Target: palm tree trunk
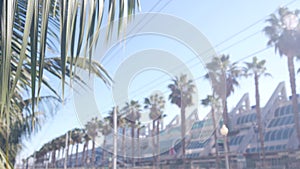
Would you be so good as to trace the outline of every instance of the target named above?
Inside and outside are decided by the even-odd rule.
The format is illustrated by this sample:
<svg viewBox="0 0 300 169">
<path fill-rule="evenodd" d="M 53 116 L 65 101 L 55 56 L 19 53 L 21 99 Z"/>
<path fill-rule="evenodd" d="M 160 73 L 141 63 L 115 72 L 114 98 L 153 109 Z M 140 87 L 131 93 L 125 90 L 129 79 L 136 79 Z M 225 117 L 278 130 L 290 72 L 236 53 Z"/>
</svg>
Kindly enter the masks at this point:
<svg viewBox="0 0 300 169">
<path fill-rule="evenodd" d="M 73 168 L 72 156 L 74 145 L 74 144 L 73 142 L 71 149 L 70 156 L 69 154 L 69 159 L 71 163 L 71 164 Z"/>
<path fill-rule="evenodd" d="M 264 168 L 265 156 L 264 144 L 263 129 L 261 114 L 260 102 L 259 85 L 258 77 L 257 73 L 254 74 L 255 84 L 255 91 L 256 105 L 257 121 L 259 133 L 261 147 L 262 153 L 262 162 L 261 160 L 262 164 L 262 168 Z"/>
<path fill-rule="evenodd" d="M 133 168 L 135 166 L 134 163 L 134 149 L 135 151 L 134 146 L 135 148 L 134 143 L 134 129 L 135 127 L 133 122 L 132 124 L 132 147 L 131 145 L 132 153 L 132 162 Z"/>
<path fill-rule="evenodd" d="M 185 130 L 186 132 L 185 128 L 186 126 L 185 111 L 185 106 L 182 106 L 181 109 L 181 130 L 182 146 L 182 157 L 184 162 L 185 160 L 185 153 L 186 155 L 185 150 Z"/>
<path fill-rule="evenodd" d="M 125 153 L 125 139 L 126 129 L 127 128 L 123 127 L 122 132 L 122 146 L 123 158 L 125 162 L 126 151 Z"/>
<path fill-rule="evenodd" d="M 137 149 L 138 153 L 138 163 L 140 160 L 140 138 L 139 140 L 140 132 L 140 126 L 137 131 L 137 145 L 138 151 Z"/>
<path fill-rule="evenodd" d="M 102 153 L 102 161 L 104 164 L 105 160 L 104 162 L 106 154 L 105 150 L 106 144 L 106 136 L 104 136 L 104 139 Z"/>
<path fill-rule="evenodd" d="M 88 143 L 84 143 L 82 155 L 82 160 L 81 158 L 82 167 L 84 164 L 85 160 L 83 159 L 85 159 L 86 145 Z"/>
<path fill-rule="evenodd" d="M 78 165 L 78 155 L 79 143 L 77 143 L 76 146 L 76 152 L 75 163 L 75 167 L 79 166 Z"/>
<path fill-rule="evenodd" d="M 232 131 L 230 131 L 231 127 L 229 123 L 228 109 L 227 98 L 225 98 L 224 103 L 223 117 L 223 121 L 226 126 L 229 130 L 228 134 L 229 133 Z M 227 148 L 228 152 L 230 152 L 230 148 L 229 144 L 228 139 L 226 139 L 227 141 L 227 146 L 228 144 Z M 230 155 L 229 158 L 230 160 Z"/>
<path fill-rule="evenodd" d="M 86 148 L 85 155 L 84 164 L 87 164 L 87 162 L 89 158 L 89 142 L 88 140 L 86 144 Z"/>
<path fill-rule="evenodd" d="M 93 138 L 92 143 L 92 155 L 91 164 L 94 165 L 95 163 L 95 141 Z"/>
<path fill-rule="evenodd" d="M 56 161 L 55 154 L 55 150 L 53 150 L 51 154 L 52 154 L 52 158 L 51 156 L 52 160 L 52 163 L 55 168 L 55 159 Z"/>
<path fill-rule="evenodd" d="M 68 140 L 66 150 L 65 154 L 66 154 L 65 158 L 65 162 L 66 168 L 68 168 L 68 164 L 69 150 L 69 142 Z"/>
<path fill-rule="evenodd" d="M 227 128 L 229 128 L 229 120 L 228 111 L 227 98 L 225 98 L 224 103 L 223 117 L 223 121 Z"/>
<path fill-rule="evenodd" d="M 299 122 L 298 105 L 296 89 L 295 76 L 294 60 L 293 62 L 294 57 L 290 56 L 287 57 L 288 61 L 288 67 L 289 71 L 290 83 L 292 94 L 292 102 L 294 118 L 297 135 L 298 141 L 298 148 L 300 148 L 300 133 Z"/>
<path fill-rule="evenodd" d="M 153 124 L 151 125 L 153 125 L 152 134 L 152 143 L 153 151 L 152 149 L 153 155 L 153 157 L 155 161 L 153 163 L 153 168 L 155 165 L 156 160 L 155 156 L 156 158 L 155 153 L 155 120 L 153 120 Z"/>
<path fill-rule="evenodd" d="M 160 160 L 160 150 L 159 135 L 159 131 L 160 119 L 158 119 L 157 122 L 157 168 L 159 168 Z"/>
<path fill-rule="evenodd" d="M 216 161 L 216 169 L 219 169 L 220 160 L 219 157 L 218 149 L 217 134 L 217 130 L 218 130 L 216 125 L 215 112 L 213 105 L 211 110 L 212 112 L 212 116 L 214 131 L 214 137 L 215 145 Z"/>
</svg>

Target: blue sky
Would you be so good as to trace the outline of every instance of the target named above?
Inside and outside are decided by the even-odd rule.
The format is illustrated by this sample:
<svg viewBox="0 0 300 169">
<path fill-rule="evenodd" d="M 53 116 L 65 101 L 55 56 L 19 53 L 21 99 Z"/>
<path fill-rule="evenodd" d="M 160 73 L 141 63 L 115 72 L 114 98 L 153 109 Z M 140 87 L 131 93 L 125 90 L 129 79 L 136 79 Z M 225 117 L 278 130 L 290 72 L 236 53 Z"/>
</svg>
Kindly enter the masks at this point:
<svg viewBox="0 0 300 169">
<path fill-rule="evenodd" d="M 209 41 L 215 49 L 218 54 L 229 54 L 232 61 L 251 61 L 253 53 L 261 50 L 266 47 L 267 39 L 262 30 L 266 24 L 264 20 L 279 7 L 287 4 L 290 9 L 300 8 L 300 1 L 274 0 L 263 1 L 255 0 L 248 1 L 232 0 L 223 1 L 213 0 L 209 1 L 191 0 L 166 0 L 162 1 L 156 0 L 141 0 L 142 9 L 142 13 L 153 12 L 158 12 L 175 16 L 182 19 L 196 27 Z M 107 53 L 106 57 L 111 59 L 104 59 L 103 64 L 113 76 L 119 66 L 130 56 L 142 50 L 153 49 L 160 49 L 171 53 L 185 62 L 191 58 L 195 57 L 193 53 L 174 40 L 161 36 L 145 35 L 133 38 L 127 43 L 124 49 L 117 51 L 118 46 Z M 30 155 L 34 150 L 38 150 L 44 143 L 58 136 L 75 127 L 81 127 L 82 125 L 78 119 L 72 101 L 63 106 L 61 110 L 51 119 L 45 123 L 43 129 L 30 140 L 23 142 L 26 147 L 22 152 L 20 158 Z M 267 59 L 266 64 L 268 71 L 272 73 L 272 77 L 262 78 L 260 82 L 261 100 L 261 105 L 265 104 L 280 81 L 285 81 L 288 95 L 290 95 L 289 82 L 286 59 L 274 53 L 274 47 L 254 55 L 261 59 Z M 143 103 L 143 98 L 151 94 L 154 90 L 158 90 L 164 93 L 166 99 L 168 94 L 166 86 L 170 83 L 171 76 L 161 70 L 149 69 L 141 72 L 131 79 L 130 85 L 128 87 L 128 94 L 130 99 L 137 99 Z M 235 93 L 228 99 L 229 109 L 234 106 L 244 93 L 249 92 L 251 104 L 255 104 L 254 95 L 254 83 L 252 79 L 241 79 L 240 84 Z M 199 91 L 207 91 L 200 94 L 199 99 L 203 99 L 209 91 L 209 87 L 207 82 L 199 77 L 205 74 L 202 64 L 193 62 L 186 64 L 191 70 L 194 77 L 198 78 L 196 82 Z M 98 107 L 104 112 L 110 110 L 112 106 L 111 90 L 106 88 L 101 84 L 95 90 L 95 98 L 99 100 Z M 166 108 L 166 112 L 173 112 L 168 117 L 169 121 L 179 111 L 176 106 L 168 104 Z M 200 106 L 200 117 L 204 117 L 209 111 Z M 299 68 L 300 64 L 296 62 L 295 67 Z M 94 83 L 102 83 L 96 79 Z M 300 84 L 296 89 L 300 91 Z M 68 97 L 73 97 L 70 93 Z M 297 80 L 298 85 L 300 80 Z"/>
</svg>

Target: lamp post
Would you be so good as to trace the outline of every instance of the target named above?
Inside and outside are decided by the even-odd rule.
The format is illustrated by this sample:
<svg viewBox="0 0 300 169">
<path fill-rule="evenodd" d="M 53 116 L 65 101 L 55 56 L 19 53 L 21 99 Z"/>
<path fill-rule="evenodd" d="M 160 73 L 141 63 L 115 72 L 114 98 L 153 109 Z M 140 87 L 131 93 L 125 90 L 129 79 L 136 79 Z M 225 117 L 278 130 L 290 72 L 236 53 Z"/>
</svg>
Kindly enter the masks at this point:
<svg viewBox="0 0 300 169">
<path fill-rule="evenodd" d="M 109 162 L 108 167 L 111 168 L 112 166 L 112 157 L 109 157 L 109 160 L 108 158 Z"/>
<path fill-rule="evenodd" d="M 223 124 L 221 129 L 220 130 L 221 135 L 224 136 L 224 142 L 225 156 L 226 169 L 230 169 L 229 166 L 228 152 L 228 148 L 227 139 L 228 129 L 225 124 Z"/>
</svg>

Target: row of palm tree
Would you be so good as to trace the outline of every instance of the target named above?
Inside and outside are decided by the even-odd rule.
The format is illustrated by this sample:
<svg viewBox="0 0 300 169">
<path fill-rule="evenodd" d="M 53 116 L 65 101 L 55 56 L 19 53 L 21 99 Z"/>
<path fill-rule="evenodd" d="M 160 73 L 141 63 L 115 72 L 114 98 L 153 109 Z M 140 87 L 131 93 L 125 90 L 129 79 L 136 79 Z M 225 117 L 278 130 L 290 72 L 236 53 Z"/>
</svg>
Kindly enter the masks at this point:
<svg viewBox="0 0 300 169">
<path fill-rule="evenodd" d="M 70 136 L 69 140 L 67 145 L 74 145 L 77 142 L 76 155 L 76 164 L 77 166 L 78 143 L 84 143 L 83 150 L 83 156 L 82 160 L 83 164 L 87 161 L 86 153 L 89 146 L 89 141 L 92 140 L 92 152 L 91 163 L 94 164 L 95 160 L 95 141 L 96 137 L 100 135 L 100 133 L 104 136 L 106 136 L 112 132 L 113 125 L 114 119 L 113 120 L 114 107 L 113 110 L 109 112 L 109 114 L 103 121 L 93 118 L 85 124 L 85 129 L 77 129 L 68 132 Z M 126 103 L 124 107 L 119 111 L 117 109 L 117 124 L 118 128 L 122 128 L 122 144 L 123 156 L 126 157 L 125 146 L 125 133 L 127 128 L 131 128 L 131 138 L 138 138 L 138 145 L 139 143 L 139 138 L 140 130 L 145 127 L 139 122 L 141 115 L 141 104 L 137 101 L 132 100 L 132 101 Z M 144 99 L 144 109 L 149 111 L 149 117 L 153 122 L 152 131 L 153 143 L 153 147 L 158 147 L 154 152 L 153 150 L 153 156 L 157 156 L 156 162 L 157 165 L 159 162 L 159 158 L 157 155 L 159 154 L 159 139 L 160 121 L 167 115 L 163 114 L 166 102 L 164 98 L 161 94 L 155 93 Z M 192 80 L 188 80 L 186 75 L 183 75 L 179 78 L 173 79 L 173 83 L 168 86 L 170 89 L 171 93 L 169 97 L 170 101 L 180 107 L 185 108 L 180 112 L 184 112 L 186 107 L 192 104 L 192 96 L 194 86 Z M 132 148 L 131 157 L 132 155 L 131 161 L 134 165 L 135 150 L 136 149 Z M 61 142 L 65 141 L 66 136 L 63 135 L 53 140 L 62 140 Z M 182 88 L 187 88 L 185 92 L 183 98 L 180 94 Z M 49 143 L 45 144 L 45 148 L 46 147 L 52 144 L 56 144 L 58 141 L 52 141 Z M 135 147 L 134 139 L 130 139 L 132 140 L 131 147 Z M 43 146 L 38 153 L 46 151 Z M 106 145 L 106 139 L 104 139 L 103 147 L 107 146 Z M 64 144 L 59 144 L 60 148 L 64 148 Z M 52 154 L 57 150 L 50 149 Z M 104 162 L 105 151 L 103 151 L 103 160 Z M 66 147 L 66 151 L 69 152 L 69 147 Z M 68 153 L 66 153 L 66 159 L 68 159 Z M 51 159 L 55 161 L 55 155 Z M 70 151 L 73 152 L 73 146 Z M 154 139 L 156 134 L 156 142 Z M 180 113 L 184 115 L 186 113 Z M 137 136 L 134 134 L 137 133 Z M 140 150 L 137 151 L 140 153 Z M 181 99 L 186 98 L 188 99 Z M 45 155 L 44 153 L 41 154 Z"/>
<path fill-rule="evenodd" d="M 80 162 L 82 164 L 87 164 L 87 162 L 91 163 L 95 163 L 95 139 L 100 133 L 105 133 L 108 131 L 103 131 L 107 128 L 102 127 L 104 123 L 96 118 L 92 118 L 89 122 L 87 122 L 84 129 L 77 128 L 73 129 L 58 137 L 52 140 L 45 144 L 37 151 L 32 155 L 28 158 L 32 157 L 35 158 L 37 163 L 42 162 L 48 161 L 51 166 L 55 168 L 57 164 L 57 160 L 64 159 L 63 164 L 67 165 L 69 160 L 71 160 L 71 155 L 74 151 L 74 146 L 76 146 L 75 155 L 75 164 L 72 164 L 72 167 L 78 166 Z M 79 145 L 83 144 L 82 154 L 81 159 L 78 158 L 79 150 Z M 90 158 L 88 151 L 90 141 L 92 144 L 92 152 Z"/>
</svg>

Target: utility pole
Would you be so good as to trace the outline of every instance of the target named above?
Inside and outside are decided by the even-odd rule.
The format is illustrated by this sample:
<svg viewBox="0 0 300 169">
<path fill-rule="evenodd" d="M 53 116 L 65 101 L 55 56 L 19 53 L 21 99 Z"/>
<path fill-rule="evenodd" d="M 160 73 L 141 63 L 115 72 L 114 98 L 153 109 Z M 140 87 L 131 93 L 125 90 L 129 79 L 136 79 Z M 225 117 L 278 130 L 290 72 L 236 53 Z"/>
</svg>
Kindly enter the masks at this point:
<svg viewBox="0 0 300 169">
<path fill-rule="evenodd" d="M 117 130 L 117 111 L 118 107 L 115 107 L 114 110 L 113 119 L 114 125 L 113 123 L 114 127 L 114 140 L 113 145 L 114 143 L 114 148 L 113 152 L 114 150 L 113 157 L 113 169 L 116 169 L 117 167 L 117 133 L 118 135 Z"/>
</svg>

